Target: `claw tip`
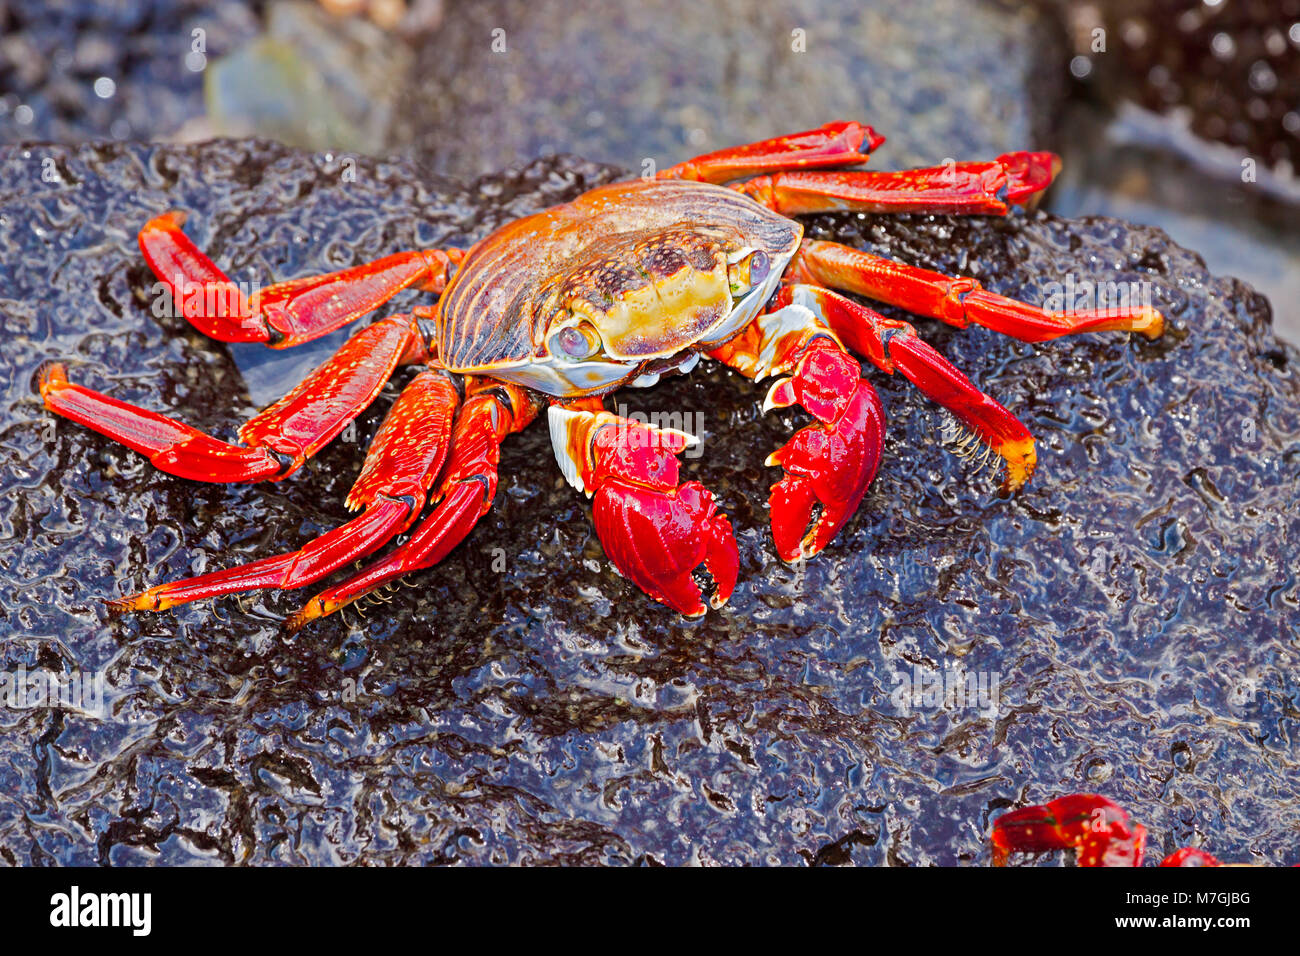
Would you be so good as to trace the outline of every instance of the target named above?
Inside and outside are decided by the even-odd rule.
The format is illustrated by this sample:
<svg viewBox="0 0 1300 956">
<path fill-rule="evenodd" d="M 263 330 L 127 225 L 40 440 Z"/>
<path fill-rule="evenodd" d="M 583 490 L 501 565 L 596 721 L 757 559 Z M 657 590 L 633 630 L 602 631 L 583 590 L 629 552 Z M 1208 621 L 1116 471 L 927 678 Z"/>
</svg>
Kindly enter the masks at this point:
<svg viewBox="0 0 1300 956">
<path fill-rule="evenodd" d="M 787 376 L 776 380 L 768 391 L 763 403 L 762 410 L 765 414 L 776 408 L 782 408 L 795 404 L 797 397 L 794 392 L 793 380 Z"/>
</svg>

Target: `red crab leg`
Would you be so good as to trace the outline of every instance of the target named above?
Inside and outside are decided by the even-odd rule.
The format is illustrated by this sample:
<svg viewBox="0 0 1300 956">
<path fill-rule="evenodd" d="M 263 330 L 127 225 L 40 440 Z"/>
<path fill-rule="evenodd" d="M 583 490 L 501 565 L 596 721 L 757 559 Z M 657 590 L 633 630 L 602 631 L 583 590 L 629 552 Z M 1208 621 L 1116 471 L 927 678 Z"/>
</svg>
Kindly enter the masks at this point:
<svg viewBox="0 0 1300 956">
<path fill-rule="evenodd" d="M 973 323 L 1027 342 L 1038 342 L 1069 334 L 1098 331 L 1133 331 L 1154 339 L 1163 332 L 1163 315 L 1149 305 L 1054 313 L 983 289 L 975 279 L 954 277 L 894 261 L 829 241 L 807 240 L 801 245 L 787 278 L 858 293 L 963 328 Z"/>
<path fill-rule="evenodd" d="M 419 513 L 447 455 L 452 421 L 460 398 L 448 372 L 429 369 L 416 376 L 400 394 L 374 438 L 359 477 L 346 500 L 350 509 L 364 508 L 362 515 L 308 543 L 301 549 L 224 570 L 165 584 L 110 602 L 113 611 L 160 611 L 195 600 L 262 587 L 290 589 L 304 586 L 369 553 L 409 527 Z"/>
<path fill-rule="evenodd" d="M 860 164 L 866 161 L 866 155 L 884 142 L 884 137 L 880 136 L 870 127 L 850 121 L 829 123 L 817 129 L 774 138 L 699 156 L 660 172 L 657 177 L 720 183 L 781 169 L 809 169 Z"/>
<path fill-rule="evenodd" d="M 781 287 L 769 305 L 771 312 L 794 303 L 809 309 L 854 351 L 867 357 L 876 367 L 887 373 L 900 372 L 929 398 L 943 406 L 972 431 L 984 445 L 1002 457 L 1008 469 L 1001 490 L 1009 493 L 1022 487 L 1035 470 L 1036 454 L 1032 435 L 1013 413 L 976 387 L 962 372 L 916 334 L 915 329 L 906 322 L 888 319 L 873 310 L 833 292 L 810 285 L 797 284 Z"/>
<path fill-rule="evenodd" d="M 1071 848 L 1076 851 L 1078 865 L 1082 867 L 1140 866 L 1146 838 L 1145 828 L 1129 821 L 1127 813 L 1110 799 L 1094 794 L 1076 794 L 1053 800 L 1046 804 L 1027 807 L 1001 815 L 992 827 L 993 865 L 1002 866 L 1013 851 L 1037 853 Z"/>
<path fill-rule="evenodd" d="M 1050 152 L 1018 152 L 1001 155 L 993 162 L 965 162 L 893 172 L 873 171 L 801 171 L 779 172 L 750 180 L 735 187 L 776 212 L 791 216 L 831 211 L 1006 214 L 1010 204 L 1031 204 L 1049 187 L 1060 168 L 1060 159 Z"/>
<path fill-rule="evenodd" d="M 363 597 L 394 578 L 438 563 L 459 543 L 490 508 L 496 492 L 500 444 L 504 437 L 525 427 L 536 416 L 539 406 L 534 394 L 516 386 L 483 379 L 470 379 L 466 385 L 467 396 L 452 431 L 450 455 L 436 497 L 437 505 L 404 544 L 342 583 L 318 594 L 284 624 L 290 633 Z"/>
<path fill-rule="evenodd" d="M 843 348 L 832 332 L 808 310 L 771 311 L 756 318 L 742 333 L 709 354 L 753 379 L 782 374 L 767 394 L 765 409 L 801 404 L 818 422 L 803 429 L 767 459 L 767 465 L 782 465 L 786 476 L 772 486 L 769 502 L 774 545 L 782 559 L 790 562 L 818 554 L 855 512 L 877 471 L 884 440 L 884 411 L 874 387 L 861 376 L 860 366 Z"/>
<path fill-rule="evenodd" d="M 677 457 L 693 440 L 683 432 L 641 424 L 603 411 L 598 400 L 551 407 L 552 442 L 563 471 L 577 489 L 593 496 L 593 521 L 604 549 L 621 573 L 654 599 L 689 617 L 706 613 L 700 589 L 691 575 L 701 565 L 712 575 L 715 587 L 710 603 L 717 609 L 726 603 L 734 587 L 738 571 L 738 551 L 728 518 L 718 511 L 712 494 L 696 481 L 679 484 L 679 463 Z"/>
<path fill-rule="evenodd" d="M 379 307 L 403 289 L 419 282 L 435 293 L 444 287 L 451 266 L 460 260 L 460 250 L 425 250 L 400 252 L 369 263 L 325 275 L 303 278 L 270 285 L 248 297 L 180 230 L 186 215 L 174 209 L 149 221 L 138 234 L 141 250 L 158 279 L 169 289 L 173 303 L 195 327 L 208 336 L 226 342 L 260 342 L 275 348 L 287 348 L 322 336 Z"/>
<path fill-rule="evenodd" d="M 41 375 L 40 388 L 46 407 L 147 455 L 157 468 L 186 479 L 219 482 L 248 482 L 286 478 L 333 438 L 372 401 L 399 362 L 423 361 L 426 355 L 415 319 L 411 315 L 393 316 L 357 332 L 328 360 L 283 398 L 244 424 L 239 430 L 240 445 L 225 442 L 171 418 L 69 383 L 62 365 L 51 365 Z"/>
</svg>

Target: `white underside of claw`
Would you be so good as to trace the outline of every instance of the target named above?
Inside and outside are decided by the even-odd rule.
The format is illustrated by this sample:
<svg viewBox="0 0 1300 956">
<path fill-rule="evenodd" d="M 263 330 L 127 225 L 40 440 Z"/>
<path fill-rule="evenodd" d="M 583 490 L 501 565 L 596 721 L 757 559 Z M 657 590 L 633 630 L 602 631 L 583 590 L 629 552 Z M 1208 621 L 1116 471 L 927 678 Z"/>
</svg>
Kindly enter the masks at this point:
<svg viewBox="0 0 1300 956">
<path fill-rule="evenodd" d="M 792 304 L 783 308 L 760 316 L 755 320 L 762 333 L 761 346 L 756 362 L 754 380 L 759 381 L 782 370 L 774 369 L 777 348 L 790 335 L 806 330 L 833 335 L 825 324 L 807 307 L 799 304 Z"/>
<path fill-rule="evenodd" d="M 573 411 L 554 404 L 548 408 L 548 422 L 553 452 L 561 471 L 568 483 L 581 493 L 591 494 L 586 488 L 581 476 L 581 465 L 572 457 L 570 437 L 572 426 L 586 413 Z"/>
<path fill-rule="evenodd" d="M 590 497 L 594 490 L 586 487 L 581 473 L 588 463 L 576 461 L 571 450 L 577 445 L 573 439 L 574 429 L 595 414 L 604 420 L 603 424 L 616 424 L 623 422 L 639 425 L 660 434 L 679 436 L 687 448 L 696 446 L 701 442 L 698 437 L 690 433 L 674 428 L 659 427 L 637 417 L 639 413 L 625 418 L 606 412 L 574 411 L 559 405 L 551 405 L 548 410 L 548 422 L 553 453 L 563 475 L 571 486 Z"/>
<path fill-rule="evenodd" d="M 790 377 L 782 377 L 773 382 L 766 395 L 762 407 L 762 412 L 765 414 L 777 408 L 788 407 L 791 403 L 780 395 L 781 390 L 791 381 Z"/>
</svg>

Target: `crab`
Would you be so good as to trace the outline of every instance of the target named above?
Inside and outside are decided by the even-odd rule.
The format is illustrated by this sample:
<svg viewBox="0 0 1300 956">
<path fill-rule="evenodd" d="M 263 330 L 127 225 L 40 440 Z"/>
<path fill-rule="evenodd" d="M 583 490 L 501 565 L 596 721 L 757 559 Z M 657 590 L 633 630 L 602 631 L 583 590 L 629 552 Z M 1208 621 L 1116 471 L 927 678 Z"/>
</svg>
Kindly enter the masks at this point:
<svg viewBox="0 0 1300 956">
<path fill-rule="evenodd" d="M 853 515 L 877 472 L 886 433 L 883 406 L 854 353 L 884 373 L 899 373 L 945 409 L 1006 466 L 1003 492 L 1019 490 L 1036 468 L 1034 440 L 1025 426 L 926 343 L 909 323 L 885 317 L 850 295 L 876 300 L 959 327 L 976 324 L 1030 343 L 1082 332 L 1119 331 L 1159 337 L 1164 318 L 1151 306 L 1059 313 L 986 291 L 975 279 L 944 275 L 828 241 L 805 239 L 797 216 L 828 211 L 995 214 L 1035 202 L 1059 170 L 1059 158 L 1048 152 L 1014 152 L 995 159 L 896 172 L 856 170 L 884 140 L 867 125 L 837 121 L 812 130 L 699 156 L 651 176 L 599 186 L 568 202 L 506 224 L 468 249 L 412 249 L 327 275 L 293 279 L 246 296 L 182 231 L 185 215 L 173 209 L 149 221 L 138 235 L 143 256 L 194 327 L 214 339 L 288 348 L 329 333 L 373 311 L 408 286 L 436 293 L 438 300 L 363 327 L 289 393 L 241 426 L 235 441 L 224 441 L 170 418 L 71 383 L 58 362 L 43 370 L 38 384 L 46 407 L 148 456 L 153 465 L 182 478 L 216 483 L 287 479 L 369 405 L 398 366 L 421 366 L 383 419 L 345 504 L 360 515 L 293 551 L 153 588 L 109 602 L 114 612 L 168 609 L 189 601 L 257 588 L 293 589 L 313 584 L 411 530 L 396 549 L 310 599 L 285 625 L 292 632 L 448 555 L 489 509 L 497 490 L 500 443 L 545 412 L 557 463 L 573 487 L 591 498 L 596 533 L 616 568 L 655 600 L 689 617 L 706 613 L 704 583 L 713 607 L 725 605 L 737 581 L 738 553 L 731 525 L 710 492 L 696 481 L 680 481 L 678 457 L 695 437 L 612 414 L 604 402 L 617 388 L 653 386 L 664 374 L 689 372 L 704 355 L 755 381 L 772 378 L 764 410 L 799 405 L 813 420 L 766 460 L 784 473 L 770 488 L 770 524 L 776 552 L 790 563 L 822 552 Z"/>
<path fill-rule="evenodd" d="M 1141 865 L 1147 836 L 1146 827 L 1130 821 L 1126 811 L 1112 800 L 1098 794 L 1070 794 L 1041 805 L 1027 806 L 1000 816 L 994 824 L 992 832 L 993 864 L 1002 867 L 1013 852 L 1039 853 L 1067 849 L 1075 849 L 1077 865 L 1083 867 L 1136 867 Z M 1160 867 L 1216 867 L 1224 864 L 1207 852 L 1195 847 L 1184 847 L 1164 858 Z"/>
</svg>

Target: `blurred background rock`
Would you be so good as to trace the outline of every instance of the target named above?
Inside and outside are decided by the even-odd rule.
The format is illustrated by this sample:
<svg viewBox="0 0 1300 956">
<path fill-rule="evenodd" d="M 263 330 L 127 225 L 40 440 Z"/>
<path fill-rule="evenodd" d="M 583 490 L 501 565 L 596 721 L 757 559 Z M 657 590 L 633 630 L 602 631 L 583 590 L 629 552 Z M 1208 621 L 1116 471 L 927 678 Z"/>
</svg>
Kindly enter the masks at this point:
<svg viewBox="0 0 1300 956">
<path fill-rule="evenodd" d="M 1175 239 L 1201 252 L 1215 270 L 1239 275 L 1270 297 L 1283 335 L 1300 341 L 1300 217 L 1300 0 L 1128 0 L 1004 2 L 1000 0 L 796 0 L 778 5 L 751 0 L 603 2 L 596 0 L 191 0 L 0 2 L 0 141 L 115 139 L 154 140 L 260 135 L 309 149 L 413 156 L 427 169 L 467 179 L 559 150 L 635 169 L 845 116 L 871 122 L 890 139 L 872 164 L 891 169 L 1029 147 L 1058 149 L 1066 158 L 1066 174 L 1047 200 L 1048 209 L 1065 215 L 1106 214 L 1166 228 Z"/>
<path fill-rule="evenodd" d="M 1278 331 L 1295 342 L 1300 338 L 1300 180 L 1296 176 L 1300 152 L 1300 0 L 1100 0 L 1094 3 L 1061 3 L 1058 9 L 1070 39 L 1072 94 L 1061 117 L 1066 172 L 1052 193 L 1049 208 L 1063 215 L 1101 214 L 1160 226 L 1182 243 L 1199 251 L 1216 270 L 1239 276 L 1266 294 L 1273 304 Z"/>
</svg>

